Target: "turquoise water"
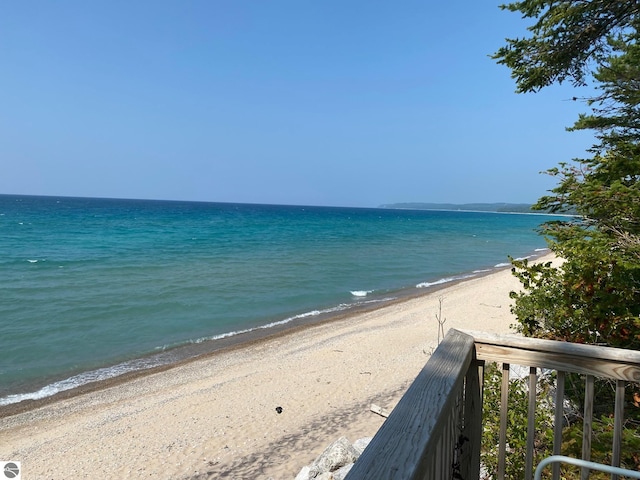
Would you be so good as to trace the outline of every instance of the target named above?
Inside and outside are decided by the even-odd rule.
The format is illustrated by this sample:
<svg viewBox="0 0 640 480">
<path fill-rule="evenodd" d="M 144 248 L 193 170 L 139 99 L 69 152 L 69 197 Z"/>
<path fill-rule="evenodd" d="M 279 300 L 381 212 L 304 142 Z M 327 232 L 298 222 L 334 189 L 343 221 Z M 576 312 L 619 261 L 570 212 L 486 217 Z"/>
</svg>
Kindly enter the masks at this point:
<svg viewBox="0 0 640 480">
<path fill-rule="evenodd" d="M 215 346 L 215 340 L 244 332 L 313 319 L 319 316 L 391 299 L 411 289 L 424 288 L 505 265 L 508 256 L 525 257 L 546 245 L 535 230 L 546 216 L 466 212 L 339 208 L 14 196 L 0 195 L 0 337 L 0 405 L 45 396 L 74 386 L 126 372 L 176 360 L 176 347 L 195 344 Z"/>
</svg>

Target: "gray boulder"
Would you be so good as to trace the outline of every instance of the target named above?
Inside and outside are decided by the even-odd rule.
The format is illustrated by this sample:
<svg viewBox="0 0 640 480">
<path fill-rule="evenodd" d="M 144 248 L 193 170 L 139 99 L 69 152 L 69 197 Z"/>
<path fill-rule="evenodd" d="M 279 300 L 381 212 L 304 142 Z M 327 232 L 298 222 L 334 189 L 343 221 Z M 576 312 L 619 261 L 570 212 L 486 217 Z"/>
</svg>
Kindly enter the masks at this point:
<svg viewBox="0 0 640 480">
<path fill-rule="evenodd" d="M 331 472 L 324 472 L 320 474 L 313 480 L 334 480 L 334 474 Z"/>
<path fill-rule="evenodd" d="M 354 442 L 353 446 L 357 453 L 358 457 L 361 455 L 364 450 L 369 444 L 371 441 L 373 437 L 366 437 L 358 439 Z"/>
<path fill-rule="evenodd" d="M 354 463 L 351 463 L 341 467 L 333 473 L 333 480 L 344 480 L 346 476 L 354 465 Z"/>
<path fill-rule="evenodd" d="M 295 480 L 309 480 L 310 466 L 304 466 L 295 478 Z"/>
<path fill-rule="evenodd" d="M 346 465 L 355 462 L 359 456 L 357 451 L 346 437 L 341 437 L 324 450 L 316 459 L 310 467 L 309 475 L 308 479 L 314 479 L 323 473 L 329 472 L 333 472 Z"/>
</svg>

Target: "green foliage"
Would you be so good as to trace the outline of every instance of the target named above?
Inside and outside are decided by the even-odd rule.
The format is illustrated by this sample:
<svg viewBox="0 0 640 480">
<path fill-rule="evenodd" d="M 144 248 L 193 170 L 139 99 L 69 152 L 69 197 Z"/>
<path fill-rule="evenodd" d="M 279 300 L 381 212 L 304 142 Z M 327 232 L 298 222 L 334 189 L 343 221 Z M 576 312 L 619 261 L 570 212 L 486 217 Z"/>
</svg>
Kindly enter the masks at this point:
<svg viewBox="0 0 640 480">
<path fill-rule="evenodd" d="M 521 93 L 535 91 L 552 84 L 570 80 L 576 85 L 584 85 L 589 76 L 591 67 L 609 56 L 611 51 L 609 37 L 621 33 L 637 24 L 640 11 L 640 4 L 636 1 L 600 0 L 581 1 L 575 0 L 524 0 L 510 3 L 501 7 L 506 10 L 521 13 L 523 18 L 536 19 L 528 29 L 531 35 L 523 38 L 507 39 L 507 45 L 501 48 L 494 54 L 493 58 L 510 68 L 517 85 L 517 91 Z"/>
<path fill-rule="evenodd" d="M 640 348 L 640 59 L 639 33 L 635 27 L 640 26 L 640 2 L 561 0 L 563 1 L 527 0 L 503 7 L 537 19 L 530 38 L 520 41 L 507 40 L 508 45 L 495 54 L 499 61 L 511 67 L 521 91 L 531 91 L 569 76 L 580 82 L 588 72 L 597 83 L 598 95 L 588 100 L 593 113 L 581 115 L 571 130 L 592 130 L 598 142 L 590 150 L 592 157 L 561 164 L 547 172 L 558 178 L 557 186 L 539 200 L 535 208 L 556 212 L 574 211 L 577 216 L 545 224 L 541 231 L 553 252 L 566 261 L 561 267 L 536 266 L 514 261 L 514 274 L 522 281 L 523 293 L 512 293 L 519 330 L 527 335 L 586 343 L 596 343 L 625 348 Z"/>
<path fill-rule="evenodd" d="M 509 385 L 509 392 L 507 438 L 508 443 L 505 464 L 505 479 L 524 479 L 526 453 L 528 406 L 528 382 L 526 378 L 511 378 Z M 482 453 L 481 462 L 487 472 L 482 480 L 495 480 L 498 467 L 498 451 L 502 372 L 495 363 L 488 363 L 485 368 L 484 383 Z M 602 464 L 611 464 L 611 449 L 613 437 L 613 417 L 610 413 L 614 400 L 613 385 L 605 381 L 595 383 L 595 395 L 594 416 L 592 424 L 592 437 L 591 460 Z M 533 462 L 534 468 L 543 459 L 551 455 L 553 451 L 553 431 L 554 409 L 552 396 L 555 383 L 555 376 L 539 376 L 536 394 L 537 398 L 535 420 L 534 455 Z M 626 405 L 629 406 L 623 430 L 621 467 L 640 470 L 640 393 L 629 388 Z M 565 416 L 566 423 L 563 430 L 562 454 L 581 459 L 583 438 L 583 423 L 582 412 L 576 407 L 574 413 Z M 584 404 L 584 375 L 571 374 L 566 376 L 566 387 L 569 402 L 575 406 Z M 580 470 L 564 464 L 561 469 L 562 478 L 569 480 L 580 480 Z M 609 479 L 608 474 L 592 472 L 590 479 Z M 550 470 L 543 473 L 543 478 L 551 478 Z"/>
<path fill-rule="evenodd" d="M 516 379 L 509 382 L 509 396 L 507 430 L 508 445 L 505 463 L 505 479 L 524 479 L 527 437 L 528 397 L 528 387 L 526 379 Z M 498 446 L 500 423 L 499 406 L 501 402 L 501 384 L 502 372 L 495 364 L 491 363 L 485 367 L 484 386 L 482 452 L 481 462 L 487 473 L 485 480 L 494 479 L 498 468 Z M 536 436 L 534 444 L 534 465 L 550 454 L 552 446 L 552 428 L 553 412 L 549 401 L 543 401 L 538 404 L 536 411 Z M 550 386 L 549 382 L 541 382 L 538 387 L 538 395 L 543 399 L 547 398 Z"/>
<path fill-rule="evenodd" d="M 597 380 L 594 385 L 594 397 L 591 444 L 591 460 L 598 463 L 611 464 L 614 426 L 614 417 L 612 413 L 612 408 L 615 403 L 615 381 Z M 640 404 L 633 398 L 638 398 L 638 393 L 631 384 L 626 387 L 625 416 L 622 433 L 621 456 L 621 467 L 639 470 L 640 464 Z M 576 408 L 574 414 L 566 418 L 567 422 L 563 431 L 562 454 L 580 458 L 582 453 L 583 433 L 583 418 L 581 409 Z M 568 399 L 575 407 L 584 405 L 585 389 L 584 376 L 576 374 L 566 375 L 566 390 Z M 610 478 L 606 474 L 593 474 L 591 478 Z"/>
<path fill-rule="evenodd" d="M 640 0 L 521 0 L 501 7 L 533 21 L 525 38 L 506 39 L 506 45 L 495 53 L 493 58 L 510 68 L 519 93 L 534 92 L 552 84 L 570 81 L 577 87 L 593 80 L 596 93 L 585 101 L 591 112 L 582 114 L 570 130 L 589 130 L 597 141 L 588 151 L 590 158 L 568 160 L 547 172 L 559 181 L 556 186 L 533 207 L 545 211 L 576 214 L 563 220 L 546 223 L 541 230 L 550 248 L 564 262 L 559 266 L 512 260 L 514 275 L 521 281 L 522 291 L 511 293 L 517 329 L 525 335 L 585 343 L 594 343 L 624 348 L 640 349 Z M 611 454 L 613 390 L 607 382 L 596 381 L 592 447 L 592 460 L 608 464 Z M 625 410 L 626 422 L 623 437 L 623 465 L 639 469 L 640 433 L 640 394 L 629 389 Z M 563 453 L 580 457 L 582 445 L 582 422 L 578 412 L 568 423 L 564 432 Z M 584 394 L 583 378 L 571 374 L 567 379 L 566 398 L 574 405 L 582 405 Z M 525 423 L 526 415 L 516 403 L 513 420 Z M 563 478 L 580 478 L 575 469 L 565 468 Z M 494 438 L 490 438 L 486 447 L 490 453 Z M 522 394 L 514 386 L 516 399 Z"/>
<path fill-rule="evenodd" d="M 516 327 L 524 335 L 583 343 L 602 344 L 619 347 L 636 349 L 640 347 L 640 297 L 637 286 L 640 279 L 640 270 L 637 265 L 631 268 L 619 263 L 617 258 L 605 249 L 601 250 L 598 246 L 586 241 L 581 247 L 570 251 L 563 245 L 565 259 L 569 254 L 571 259 L 558 268 L 553 268 L 549 264 L 531 265 L 526 261 L 513 261 L 515 274 L 523 284 L 523 291 L 510 294 L 516 303 L 511 307 L 518 320 Z"/>
<path fill-rule="evenodd" d="M 614 423 L 612 417 L 607 414 L 593 420 L 592 456 L 591 460 L 597 463 L 611 464 L 611 447 L 613 440 Z M 638 421 L 627 420 L 622 435 L 622 451 L 621 466 L 628 469 L 640 470 L 640 437 L 638 433 Z M 563 454 L 577 458 L 580 458 L 582 450 L 582 422 L 576 422 L 564 429 L 563 434 L 564 439 L 562 448 Z M 598 474 L 593 473 L 590 478 L 597 479 L 607 479 L 611 477 L 603 473 Z"/>
</svg>

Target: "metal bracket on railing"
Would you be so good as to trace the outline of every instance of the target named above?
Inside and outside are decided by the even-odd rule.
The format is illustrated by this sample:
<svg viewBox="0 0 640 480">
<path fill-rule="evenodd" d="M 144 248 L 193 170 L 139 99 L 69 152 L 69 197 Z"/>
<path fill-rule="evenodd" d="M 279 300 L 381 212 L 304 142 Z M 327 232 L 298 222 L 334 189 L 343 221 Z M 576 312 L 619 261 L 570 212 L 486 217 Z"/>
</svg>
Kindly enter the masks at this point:
<svg viewBox="0 0 640 480">
<path fill-rule="evenodd" d="M 634 471 L 621 468 L 573 458 L 559 455 L 556 455 L 545 458 L 540 462 L 535 471 L 534 480 L 540 480 L 544 468 L 551 463 L 566 463 L 581 467 L 622 476 L 640 479 L 640 471 Z"/>
</svg>

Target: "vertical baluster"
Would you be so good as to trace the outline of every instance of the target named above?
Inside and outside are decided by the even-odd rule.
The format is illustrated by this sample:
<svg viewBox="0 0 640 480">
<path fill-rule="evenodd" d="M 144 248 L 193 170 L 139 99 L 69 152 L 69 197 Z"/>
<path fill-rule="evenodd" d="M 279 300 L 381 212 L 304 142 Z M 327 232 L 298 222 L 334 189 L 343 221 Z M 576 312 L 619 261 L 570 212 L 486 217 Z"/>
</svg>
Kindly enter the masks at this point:
<svg viewBox="0 0 640 480">
<path fill-rule="evenodd" d="M 533 476 L 533 456 L 535 433 L 536 392 L 537 388 L 537 371 L 536 367 L 530 367 L 529 380 L 528 411 L 527 438 L 525 465 L 525 480 L 531 480 Z"/>
<path fill-rule="evenodd" d="M 461 436 L 465 430 L 464 420 L 465 402 L 466 382 L 467 384 L 468 370 L 459 395 L 458 407 L 455 415 L 455 419 L 452 432 L 452 451 L 453 449 L 452 461 L 455 466 L 455 472 L 459 472 L 461 467 L 461 458 L 463 451 L 459 442 Z M 470 367 L 473 368 L 473 362 Z"/>
<path fill-rule="evenodd" d="M 554 455 L 561 455 L 562 434 L 564 415 L 564 400 L 565 378 L 565 372 L 561 371 L 557 371 L 557 377 L 555 407 L 554 434 L 553 451 Z M 552 480 L 559 480 L 560 476 L 560 463 L 554 463 L 552 473 Z"/>
<path fill-rule="evenodd" d="M 591 375 L 587 375 L 585 382 L 585 398 L 584 407 L 583 434 L 582 455 L 582 459 L 587 461 L 591 460 L 592 423 L 593 415 L 594 389 L 594 377 Z M 581 471 L 581 480 L 588 480 L 590 469 L 582 466 Z"/>
<path fill-rule="evenodd" d="M 452 420 L 451 429 L 451 442 L 449 446 L 451 452 L 450 459 L 450 467 L 449 471 L 450 473 L 447 478 L 451 478 L 454 470 L 454 464 L 459 460 L 459 456 L 457 450 L 457 441 L 459 434 L 462 430 L 461 415 L 461 411 L 462 411 L 460 407 L 462 404 L 463 399 L 462 394 L 464 388 L 464 384 L 462 386 L 460 394 Z"/>
<path fill-rule="evenodd" d="M 622 434 L 624 410 L 625 381 L 621 380 L 617 380 L 616 385 L 615 408 L 613 441 L 612 466 L 619 467 L 621 460 L 621 448 Z M 618 480 L 618 475 L 612 474 L 611 480 Z"/>
<path fill-rule="evenodd" d="M 478 379 L 480 394 L 480 406 L 484 405 L 484 372 L 485 362 L 483 359 L 482 361 L 478 361 Z"/>
<path fill-rule="evenodd" d="M 505 476 L 506 454 L 506 441 L 507 419 L 509 384 L 509 375 L 510 365 L 505 362 L 502 366 L 501 402 L 500 411 L 500 424 L 499 441 L 498 464 L 498 469 L 497 476 L 498 480 L 504 480 Z"/>
<path fill-rule="evenodd" d="M 444 478 L 443 471 L 442 459 L 443 455 L 443 440 L 441 435 L 437 443 L 436 451 L 436 455 L 434 461 L 435 467 L 435 473 L 434 480 L 437 479 Z"/>
<path fill-rule="evenodd" d="M 462 478 L 479 478 L 480 454 L 482 439 L 482 396 L 480 383 L 482 378 L 482 366 L 473 362 L 469 368 L 465 381 L 464 406 L 462 414 L 463 428 L 459 442 L 459 450 L 460 474 Z"/>
<path fill-rule="evenodd" d="M 451 426 L 452 422 L 453 412 L 455 408 L 455 399 L 454 401 L 454 405 L 451 405 L 448 409 L 447 417 L 444 430 L 441 439 L 443 445 L 442 454 L 442 471 L 443 475 L 442 478 L 450 478 L 451 474 L 450 472 L 451 460 L 451 449 L 450 445 L 451 441 Z"/>
<path fill-rule="evenodd" d="M 432 455 L 432 461 L 430 462 L 428 474 L 427 473 L 426 479 L 430 480 L 434 480 L 438 478 L 436 474 L 436 462 Z"/>
<path fill-rule="evenodd" d="M 450 431 L 451 438 L 448 447 L 450 452 L 449 471 L 447 478 L 451 478 L 454 470 L 454 464 L 459 461 L 459 452 L 457 452 L 457 441 L 458 435 L 462 430 L 462 419 L 461 415 L 463 402 L 464 382 L 463 382 L 460 389 L 452 415 Z"/>
<path fill-rule="evenodd" d="M 435 469 L 436 465 L 436 458 L 434 450 L 438 449 L 436 444 L 436 447 L 430 451 L 425 452 L 426 462 L 425 461 L 426 468 L 425 466 L 424 480 L 432 480 L 437 478 Z"/>
</svg>

